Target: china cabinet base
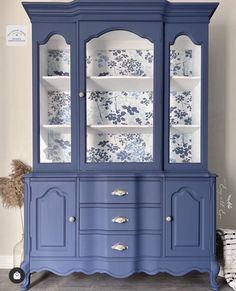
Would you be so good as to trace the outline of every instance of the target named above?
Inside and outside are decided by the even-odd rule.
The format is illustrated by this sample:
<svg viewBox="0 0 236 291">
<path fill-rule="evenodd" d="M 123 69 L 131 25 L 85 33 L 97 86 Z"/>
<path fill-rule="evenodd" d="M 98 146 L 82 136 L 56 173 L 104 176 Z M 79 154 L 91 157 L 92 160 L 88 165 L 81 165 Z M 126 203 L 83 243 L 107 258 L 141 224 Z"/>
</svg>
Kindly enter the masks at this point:
<svg viewBox="0 0 236 291">
<path fill-rule="evenodd" d="M 47 270 L 59 275 L 67 275 L 73 272 L 82 272 L 86 274 L 91 274 L 97 272 L 105 273 L 118 278 L 126 277 L 136 272 L 144 272 L 151 275 L 161 272 L 166 272 L 179 276 L 191 271 L 209 272 L 212 289 L 217 290 L 217 283 L 218 265 L 215 259 L 214 248 L 215 244 L 214 219 L 215 193 L 215 176 L 176 177 L 148 175 L 143 176 L 115 175 L 98 175 L 65 177 L 53 175 L 32 174 L 32 177 L 26 178 L 26 189 L 25 202 L 27 206 L 25 214 L 25 232 L 27 236 L 25 247 L 25 260 L 22 267 L 26 274 L 26 278 L 22 285 L 22 290 L 26 290 L 29 286 L 30 273 Z"/>
</svg>

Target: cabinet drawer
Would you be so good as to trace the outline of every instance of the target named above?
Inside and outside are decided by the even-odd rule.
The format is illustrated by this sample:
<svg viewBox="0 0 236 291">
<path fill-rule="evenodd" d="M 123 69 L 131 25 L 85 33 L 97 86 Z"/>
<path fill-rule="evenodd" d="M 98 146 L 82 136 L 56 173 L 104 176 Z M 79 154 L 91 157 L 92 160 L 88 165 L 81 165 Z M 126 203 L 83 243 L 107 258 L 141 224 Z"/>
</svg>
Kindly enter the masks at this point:
<svg viewBox="0 0 236 291">
<path fill-rule="evenodd" d="M 119 180 L 121 181 L 80 181 L 80 202 L 83 203 L 152 203 L 161 203 L 161 181 L 125 181 Z"/>
<path fill-rule="evenodd" d="M 159 208 L 122 208 L 91 208 L 93 207 L 83 208 L 83 206 L 80 210 L 80 226 L 81 230 L 144 230 L 160 230 L 162 225 L 161 220 L 161 209 Z"/>
<path fill-rule="evenodd" d="M 139 236 L 131 235 L 112 235 L 92 234 L 87 235 L 80 235 L 80 256 L 85 256 L 92 257 L 90 256 L 103 257 L 113 257 L 117 258 L 134 257 L 159 257 L 161 254 L 161 235 L 137 235 Z M 123 247 L 125 250 L 117 250 Z M 116 247 L 118 249 L 112 249 Z"/>
</svg>

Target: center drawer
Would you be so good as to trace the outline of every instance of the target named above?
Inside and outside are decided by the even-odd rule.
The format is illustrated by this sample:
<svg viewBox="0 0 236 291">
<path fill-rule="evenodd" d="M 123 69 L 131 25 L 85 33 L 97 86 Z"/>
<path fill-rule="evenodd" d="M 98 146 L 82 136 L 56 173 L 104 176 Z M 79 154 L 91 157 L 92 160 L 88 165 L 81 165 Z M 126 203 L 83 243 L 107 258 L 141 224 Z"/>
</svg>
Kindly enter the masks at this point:
<svg viewBox="0 0 236 291">
<path fill-rule="evenodd" d="M 80 212 L 80 229 L 83 230 L 106 230 L 104 231 L 113 230 L 111 231 L 118 230 L 161 230 L 161 208 L 147 208 L 143 207 L 129 208 L 95 208 L 91 207 L 85 208 L 81 207 Z"/>
<path fill-rule="evenodd" d="M 109 181 L 85 181 L 81 180 L 80 183 L 80 203 L 130 203 L 141 204 L 146 203 L 150 204 L 157 203 L 157 204 L 161 203 L 161 181 L 146 181 L 142 180 L 126 181 L 119 180 Z"/>
</svg>

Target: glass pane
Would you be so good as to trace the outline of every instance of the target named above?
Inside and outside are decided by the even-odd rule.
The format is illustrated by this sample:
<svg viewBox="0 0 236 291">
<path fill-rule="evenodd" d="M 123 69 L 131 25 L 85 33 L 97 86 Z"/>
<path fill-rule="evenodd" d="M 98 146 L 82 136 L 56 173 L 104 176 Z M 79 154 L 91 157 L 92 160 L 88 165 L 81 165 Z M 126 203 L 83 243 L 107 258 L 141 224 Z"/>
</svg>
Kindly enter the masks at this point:
<svg viewBox="0 0 236 291">
<path fill-rule="evenodd" d="M 176 39 L 175 44 L 170 47 L 170 95 L 169 122 L 170 126 L 169 135 L 169 163 L 200 163 L 200 153 L 201 111 L 200 113 L 201 105 L 201 46 L 195 44 L 186 36 L 181 36 Z"/>
<path fill-rule="evenodd" d="M 148 40 L 126 31 L 112 31 L 88 42 L 86 48 L 87 74 L 87 153 L 86 159 L 88 163 L 109 163 L 132 162 L 153 162 L 153 51 L 153 44 Z"/>
<path fill-rule="evenodd" d="M 46 44 L 40 46 L 40 163 L 67 163 L 71 162 L 71 107 L 70 84 L 70 46 L 66 44 L 65 39 L 59 35 L 53 35 Z"/>
</svg>

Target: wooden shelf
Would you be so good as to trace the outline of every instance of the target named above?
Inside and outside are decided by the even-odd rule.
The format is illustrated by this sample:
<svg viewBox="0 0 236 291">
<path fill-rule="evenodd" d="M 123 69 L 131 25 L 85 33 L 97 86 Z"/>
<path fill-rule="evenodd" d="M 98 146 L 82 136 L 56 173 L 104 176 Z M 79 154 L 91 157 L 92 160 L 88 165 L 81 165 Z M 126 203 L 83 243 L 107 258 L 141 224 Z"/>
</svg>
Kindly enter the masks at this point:
<svg viewBox="0 0 236 291">
<path fill-rule="evenodd" d="M 96 76 L 91 76 L 87 78 L 87 90 L 90 91 L 153 91 L 153 78 L 151 77 L 128 76 L 100 76 L 102 77 Z"/>
<path fill-rule="evenodd" d="M 58 124 L 54 125 L 44 124 L 40 126 L 44 129 L 51 130 L 52 130 L 56 132 L 69 131 L 71 130 L 71 126 L 68 124 L 60 124 L 56 125 Z"/>
<path fill-rule="evenodd" d="M 171 125 L 170 128 L 177 131 L 181 133 L 191 133 L 200 129 L 200 125 Z"/>
<path fill-rule="evenodd" d="M 70 91 L 70 77 L 68 76 L 44 76 L 42 77 L 43 85 L 49 90 Z"/>
<path fill-rule="evenodd" d="M 153 127 L 148 125 L 105 125 L 88 125 L 87 127 L 89 132 L 92 133 L 99 133 L 97 132 L 112 134 L 134 133 L 149 134 L 153 133 Z"/>
<path fill-rule="evenodd" d="M 171 90 L 176 89 L 174 90 L 178 90 L 178 88 L 182 90 L 191 90 L 197 86 L 201 81 L 201 77 L 199 76 L 172 76 L 171 79 Z"/>
</svg>

